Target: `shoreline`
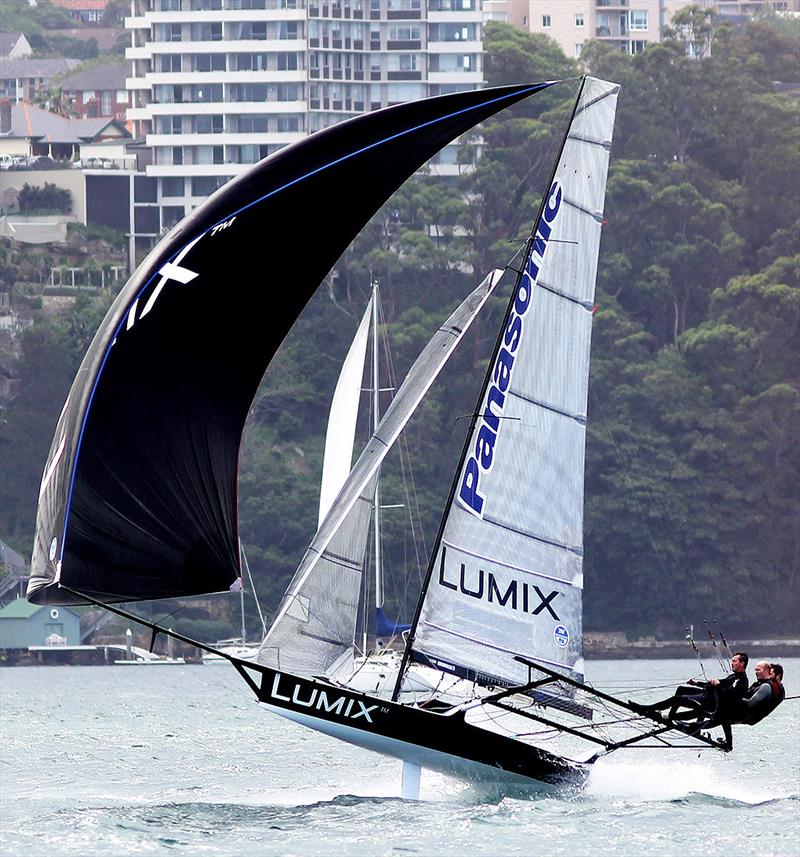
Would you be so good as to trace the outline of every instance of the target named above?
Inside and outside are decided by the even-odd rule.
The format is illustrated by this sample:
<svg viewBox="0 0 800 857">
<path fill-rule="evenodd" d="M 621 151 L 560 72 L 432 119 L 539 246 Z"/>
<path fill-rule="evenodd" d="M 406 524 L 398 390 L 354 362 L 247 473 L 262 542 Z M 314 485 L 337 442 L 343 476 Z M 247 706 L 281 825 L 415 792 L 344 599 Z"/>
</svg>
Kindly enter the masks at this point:
<svg viewBox="0 0 800 857">
<path fill-rule="evenodd" d="M 589 659 L 628 660 L 641 658 L 656 659 L 670 659 L 683 658 L 694 661 L 698 657 L 688 640 L 662 640 L 648 639 L 632 641 L 621 639 L 604 639 L 600 636 L 589 635 L 584 641 L 584 658 Z M 729 644 L 731 650 L 747 652 L 751 661 L 762 659 L 766 660 L 790 657 L 800 657 L 800 639 L 767 639 L 737 640 Z M 710 641 L 694 641 L 700 657 L 707 660 L 719 657 L 727 661 L 727 649 L 718 642 L 716 650 Z"/>
<path fill-rule="evenodd" d="M 656 640 L 652 638 L 629 641 L 621 634 L 590 634 L 584 641 L 584 659 L 590 660 L 683 659 L 695 661 L 698 657 L 687 640 Z M 0 653 L 0 667 L 27 666 L 107 666 L 114 665 L 116 659 L 108 656 L 108 651 L 103 645 L 89 646 L 36 647 L 36 651 L 18 650 L 6 650 Z M 737 640 L 730 644 L 731 651 L 747 651 L 751 661 L 800 657 L 800 639 L 785 638 L 781 639 L 765 639 Z M 706 661 L 722 660 L 727 662 L 727 650 L 719 643 L 716 650 L 710 641 L 695 642 L 700 658 Z M 164 657 L 148 662 L 152 665 L 162 665 L 179 664 L 179 659 L 169 660 Z M 199 658 L 195 658 L 187 651 L 184 663 L 202 663 Z M 145 666 L 148 661 L 131 661 Z"/>
</svg>

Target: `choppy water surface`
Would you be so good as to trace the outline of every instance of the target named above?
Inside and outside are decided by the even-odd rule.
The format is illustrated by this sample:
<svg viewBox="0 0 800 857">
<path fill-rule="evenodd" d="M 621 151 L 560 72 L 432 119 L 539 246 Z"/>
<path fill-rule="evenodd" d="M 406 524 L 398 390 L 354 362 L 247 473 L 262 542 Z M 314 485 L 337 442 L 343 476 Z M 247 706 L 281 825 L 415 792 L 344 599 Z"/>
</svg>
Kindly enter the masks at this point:
<svg viewBox="0 0 800 857">
<path fill-rule="evenodd" d="M 235 671 L 227 666 L 69 667 L 7 668 L 0 671 L 0 719 L 2 742 L 0 765 L 0 853 L 24 857 L 72 855 L 172 854 L 211 855 L 594 855 L 606 852 L 628 855 L 800 855 L 800 701 L 788 701 L 760 726 L 735 729 L 735 753 L 639 750 L 621 751 L 597 763 L 584 790 L 559 795 L 514 797 L 483 793 L 436 774 L 423 772 L 421 802 L 399 800 L 400 763 L 359 750 L 285 721 L 259 708 Z M 696 671 L 697 662 L 687 661 L 589 661 L 587 679 L 614 692 L 624 687 L 676 683 Z M 800 660 L 785 661 L 787 693 L 800 693 Z"/>
</svg>

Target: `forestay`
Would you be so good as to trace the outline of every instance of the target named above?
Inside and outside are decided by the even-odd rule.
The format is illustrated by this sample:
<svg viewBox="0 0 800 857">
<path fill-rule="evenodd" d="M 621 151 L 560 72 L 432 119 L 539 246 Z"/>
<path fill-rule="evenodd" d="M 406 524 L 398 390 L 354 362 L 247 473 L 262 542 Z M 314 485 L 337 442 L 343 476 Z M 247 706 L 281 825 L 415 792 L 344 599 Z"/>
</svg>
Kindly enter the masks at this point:
<svg viewBox="0 0 800 857">
<path fill-rule="evenodd" d="M 582 566 L 584 453 L 590 342 L 595 281 L 607 171 L 618 86 L 587 77 L 579 95 L 569 130 L 510 304 L 446 518 L 412 641 L 412 658 L 490 684 L 527 682 L 529 669 L 513 657 L 530 657 L 580 679 L 582 675 Z"/>
<path fill-rule="evenodd" d="M 325 673 L 337 661 L 352 654 L 357 621 L 369 518 L 377 473 L 384 458 L 446 362 L 500 279 L 502 272 L 494 271 L 473 291 L 434 335 L 410 369 L 381 421 L 356 463 L 305 554 L 285 595 L 275 619 L 259 650 L 258 663 L 306 676 Z"/>
</svg>

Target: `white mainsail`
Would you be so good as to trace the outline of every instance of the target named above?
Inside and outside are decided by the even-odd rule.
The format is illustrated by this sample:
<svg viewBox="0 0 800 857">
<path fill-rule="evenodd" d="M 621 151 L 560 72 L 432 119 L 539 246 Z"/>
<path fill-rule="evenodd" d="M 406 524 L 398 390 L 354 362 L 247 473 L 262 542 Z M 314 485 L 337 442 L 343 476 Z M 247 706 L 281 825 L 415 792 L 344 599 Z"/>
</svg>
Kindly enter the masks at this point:
<svg viewBox="0 0 800 857">
<path fill-rule="evenodd" d="M 363 316 L 342 367 L 332 400 L 327 427 L 319 503 L 318 526 L 322 523 L 351 470 L 359 402 L 369 334 L 369 325 L 372 312 L 372 297 Z"/>
<path fill-rule="evenodd" d="M 493 271 L 462 303 L 434 335 L 412 366 L 387 411 L 355 465 L 306 552 L 282 601 L 275 619 L 261 646 L 258 657 L 259 663 L 303 675 L 323 674 L 344 656 L 353 653 L 363 570 L 363 558 L 377 475 L 382 461 L 502 276 L 502 271 Z"/>
<path fill-rule="evenodd" d="M 582 677 L 583 505 L 585 430 L 593 301 L 607 172 L 618 85 L 586 78 L 511 304 L 442 533 L 412 642 L 413 659 L 487 683 L 525 683 L 529 670 L 514 657 L 529 657 L 573 676 Z"/>
</svg>

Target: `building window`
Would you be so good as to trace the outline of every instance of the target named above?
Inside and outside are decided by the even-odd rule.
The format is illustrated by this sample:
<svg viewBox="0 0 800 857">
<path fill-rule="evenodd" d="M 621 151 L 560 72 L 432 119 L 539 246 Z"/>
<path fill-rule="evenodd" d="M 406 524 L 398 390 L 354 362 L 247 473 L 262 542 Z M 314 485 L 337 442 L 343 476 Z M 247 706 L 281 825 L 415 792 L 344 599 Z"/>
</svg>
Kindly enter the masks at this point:
<svg viewBox="0 0 800 857">
<path fill-rule="evenodd" d="M 184 177 L 162 177 L 161 181 L 162 185 L 162 196 L 171 197 L 182 197 L 184 194 Z"/>
<path fill-rule="evenodd" d="M 575 27 L 580 28 L 584 27 L 585 23 L 584 18 L 584 13 L 575 13 Z"/>
<path fill-rule="evenodd" d="M 223 119 L 222 115 L 198 115 L 195 119 L 195 133 L 221 133 L 223 130 Z"/>
<path fill-rule="evenodd" d="M 128 91 L 123 89 L 121 90 L 117 90 L 115 95 L 115 99 L 118 104 L 129 104 Z"/>
<path fill-rule="evenodd" d="M 542 15 L 542 28 L 551 28 L 551 15 Z"/>
<path fill-rule="evenodd" d="M 638 54 L 643 52 L 647 46 L 647 41 L 643 40 L 631 40 L 629 50 L 630 54 Z"/>
<path fill-rule="evenodd" d="M 279 132 L 299 132 L 299 118 L 294 116 L 288 117 L 279 116 L 277 120 L 277 128 Z"/>
<path fill-rule="evenodd" d="M 583 45 L 583 43 L 576 43 L 574 49 L 574 56 L 577 58 L 581 56 Z"/>
<path fill-rule="evenodd" d="M 648 29 L 648 12 L 645 10 L 630 10 L 629 15 L 629 29 L 639 31 Z"/>
<path fill-rule="evenodd" d="M 181 54 L 165 54 L 156 57 L 156 69 L 163 73 L 180 72 L 181 70 Z"/>
<path fill-rule="evenodd" d="M 197 54 L 195 57 L 195 71 L 201 72 L 218 71 L 225 71 L 225 54 Z"/>
<path fill-rule="evenodd" d="M 235 118 L 235 128 L 238 133 L 263 133 L 268 131 L 268 119 L 266 115 L 257 114 L 253 115 L 244 114 Z"/>
<path fill-rule="evenodd" d="M 221 186 L 225 179 L 218 176 L 202 176 L 200 177 L 192 177 L 191 182 L 191 190 L 193 196 L 206 196 L 210 194 L 219 187 Z"/>
</svg>

